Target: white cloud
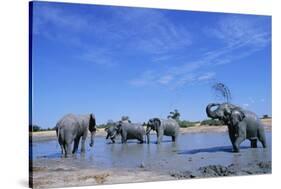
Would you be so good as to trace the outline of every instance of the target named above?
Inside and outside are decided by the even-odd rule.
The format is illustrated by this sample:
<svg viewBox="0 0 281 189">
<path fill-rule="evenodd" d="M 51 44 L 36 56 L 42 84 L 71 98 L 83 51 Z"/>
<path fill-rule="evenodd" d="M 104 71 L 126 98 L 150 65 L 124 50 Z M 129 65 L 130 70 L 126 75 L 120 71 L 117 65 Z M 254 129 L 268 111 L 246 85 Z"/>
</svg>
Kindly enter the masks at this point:
<svg viewBox="0 0 281 189">
<path fill-rule="evenodd" d="M 160 73 L 154 78 L 157 80 L 169 74 L 170 76 L 174 78 L 172 85 L 182 86 L 189 83 L 201 82 L 210 80 L 214 79 L 216 72 L 204 71 L 202 75 L 202 70 L 207 70 L 216 66 L 233 63 L 258 51 L 264 47 L 269 44 L 271 35 L 269 31 L 265 31 L 259 27 L 260 23 L 258 19 L 250 19 L 243 16 L 225 16 L 212 28 L 207 28 L 208 32 L 204 32 L 208 37 L 212 37 L 221 42 L 220 46 L 213 49 L 206 50 L 201 56 L 196 59 L 192 61 L 187 61 L 168 68 L 167 70 Z M 164 80 L 163 85 L 171 84 L 172 80 Z M 251 103 L 255 103 L 252 100 Z"/>
<path fill-rule="evenodd" d="M 207 72 L 209 73 L 205 73 L 197 78 L 198 81 L 204 81 L 212 79 L 215 77 L 216 73 L 212 72 Z"/>
<path fill-rule="evenodd" d="M 160 84 L 166 84 L 170 83 L 173 79 L 173 76 L 169 75 L 165 75 L 165 76 L 160 77 L 158 81 Z"/>
<path fill-rule="evenodd" d="M 83 61 L 103 66 L 112 66 L 117 65 L 116 61 L 114 61 L 113 57 L 114 57 L 112 52 L 108 50 L 104 49 L 97 49 L 97 48 L 94 50 L 90 50 L 81 54 L 78 56 L 77 57 L 78 59 Z"/>
</svg>

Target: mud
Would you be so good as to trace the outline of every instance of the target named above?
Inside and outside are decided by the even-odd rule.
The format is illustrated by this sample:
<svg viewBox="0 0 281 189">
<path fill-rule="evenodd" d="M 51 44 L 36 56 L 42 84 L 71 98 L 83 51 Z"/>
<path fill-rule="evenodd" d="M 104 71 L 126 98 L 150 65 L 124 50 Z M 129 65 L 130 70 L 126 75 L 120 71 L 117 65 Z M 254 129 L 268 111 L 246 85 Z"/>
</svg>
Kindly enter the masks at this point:
<svg viewBox="0 0 281 189">
<path fill-rule="evenodd" d="M 88 147 L 86 154 L 78 154 L 70 158 L 62 158 L 60 154 L 60 149 L 56 140 L 47 141 L 34 143 L 32 156 L 33 160 L 33 175 L 35 188 L 85 185 L 108 184 L 120 183 L 154 181 L 183 179 L 242 175 L 265 174 L 271 173 L 271 132 L 266 132 L 268 144 L 268 149 L 261 148 L 260 142 L 257 148 L 250 148 L 250 144 L 248 141 L 242 142 L 240 153 L 233 153 L 227 133 L 195 133 L 181 134 L 177 143 L 172 143 L 170 138 L 165 138 L 162 144 L 158 145 L 154 143 L 148 144 L 140 144 L 136 141 L 131 141 L 126 144 L 121 144 L 120 139 L 113 145 L 103 137 L 96 137 L 94 148 Z M 151 142 L 156 141 L 155 136 L 151 136 Z"/>
</svg>

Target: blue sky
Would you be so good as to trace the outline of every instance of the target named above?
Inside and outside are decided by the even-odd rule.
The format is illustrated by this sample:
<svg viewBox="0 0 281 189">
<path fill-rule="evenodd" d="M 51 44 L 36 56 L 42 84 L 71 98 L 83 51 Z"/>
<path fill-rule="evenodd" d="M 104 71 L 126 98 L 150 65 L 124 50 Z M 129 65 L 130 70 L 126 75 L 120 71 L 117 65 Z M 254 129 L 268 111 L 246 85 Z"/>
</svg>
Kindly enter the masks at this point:
<svg viewBox="0 0 281 189">
<path fill-rule="evenodd" d="M 98 124 L 103 123 L 110 119 L 119 120 L 122 115 L 128 115 L 133 122 L 143 122 L 152 117 L 166 117 L 170 111 L 176 108 L 181 112 L 181 118 L 194 121 L 206 119 L 205 106 L 211 102 L 222 102 L 215 95 L 210 86 L 216 82 L 223 82 L 229 87 L 232 93 L 232 103 L 237 104 L 253 111 L 260 115 L 267 114 L 271 115 L 271 17 L 265 16 L 216 13 L 185 11 L 104 6 L 58 3 L 35 2 L 33 9 L 33 28 L 32 32 L 33 42 L 33 123 L 45 127 L 53 127 L 62 116 L 68 113 L 74 113 L 81 114 L 93 112 L 96 116 Z"/>
</svg>

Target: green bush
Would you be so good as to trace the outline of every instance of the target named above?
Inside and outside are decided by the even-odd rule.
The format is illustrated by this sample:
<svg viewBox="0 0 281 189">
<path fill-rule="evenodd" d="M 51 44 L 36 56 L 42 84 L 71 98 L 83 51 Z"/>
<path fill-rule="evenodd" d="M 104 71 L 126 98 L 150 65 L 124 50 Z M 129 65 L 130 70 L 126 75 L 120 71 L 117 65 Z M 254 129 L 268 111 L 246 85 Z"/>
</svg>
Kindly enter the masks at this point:
<svg viewBox="0 0 281 189">
<path fill-rule="evenodd" d="M 222 121 L 214 119 L 207 119 L 202 121 L 201 121 L 200 125 L 206 125 L 215 126 L 219 126 L 224 125 Z"/>
<path fill-rule="evenodd" d="M 266 114 L 262 116 L 262 119 L 265 119 L 272 118 L 268 115 Z"/>
<path fill-rule="evenodd" d="M 42 130 L 41 127 L 40 127 L 37 125 L 32 125 L 32 130 L 33 132 L 37 132 Z"/>
<path fill-rule="evenodd" d="M 193 122 L 185 120 L 181 121 L 178 121 L 180 127 L 183 128 L 192 127 L 196 125 L 196 123 L 199 123 L 197 122 Z"/>
<path fill-rule="evenodd" d="M 32 132 L 46 131 L 51 131 L 56 129 L 56 127 L 52 128 L 41 128 L 40 126 L 36 125 L 32 125 Z"/>
</svg>

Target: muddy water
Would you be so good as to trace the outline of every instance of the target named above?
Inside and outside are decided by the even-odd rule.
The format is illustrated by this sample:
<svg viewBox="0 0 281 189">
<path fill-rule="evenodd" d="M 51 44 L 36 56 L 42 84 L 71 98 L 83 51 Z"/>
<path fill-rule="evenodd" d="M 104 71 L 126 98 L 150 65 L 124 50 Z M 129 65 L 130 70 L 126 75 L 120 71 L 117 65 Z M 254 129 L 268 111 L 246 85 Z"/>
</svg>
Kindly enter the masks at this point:
<svg viewBox="0 0 281 189">
<path fill-rule="evenodd" d="M 39 164 L 47 164 L 55 161 L 65 165 L 66 167 L 85 168 L 94 168 L 107 169 L 112 167 L 116 168 L 120 167 L 125 168 L 134 168 L 141 167 L 150 170 L 179 170 L 188 168 L 190 170 L 195 170 L 202 166 L 214 164 L 227 165 L 234 164 L 242 167 L 250 162 L 271 161 L 271 132 L 266 133 L 268 148 L 266 149 L 261 148 L 261 144 L 258 142 L 258 148 L 256 149 L 249 148 L 250 142 L 245 140 L 241 145 L 241 153 L 232 153 L 229 138 L 227 133 L 199 133 L 181 134 L 177 143 L 172 143 L 169 137 L 164 137 L 163 143 L 159 145 L 155 144 L 156 139 L 155 135 L 151 137 L 151 144 L 140 144 L 136 141 L 132 140 L 125 144 L 121 144 L 119 138 L 116 143 L 112 144 L 103 137 L 96 137 L 94 147 L 90 148 L 87 140 L 87 149 L 85 155 L 78 153 L 74 158 L 61 158 L 60 152 L 60 148 L 57 141 L 53 140 L 41 142 L 35 142 L 33 145 L 33 153 L 32 157 L 35 162 L 42 162 Z"/>
</svg>

